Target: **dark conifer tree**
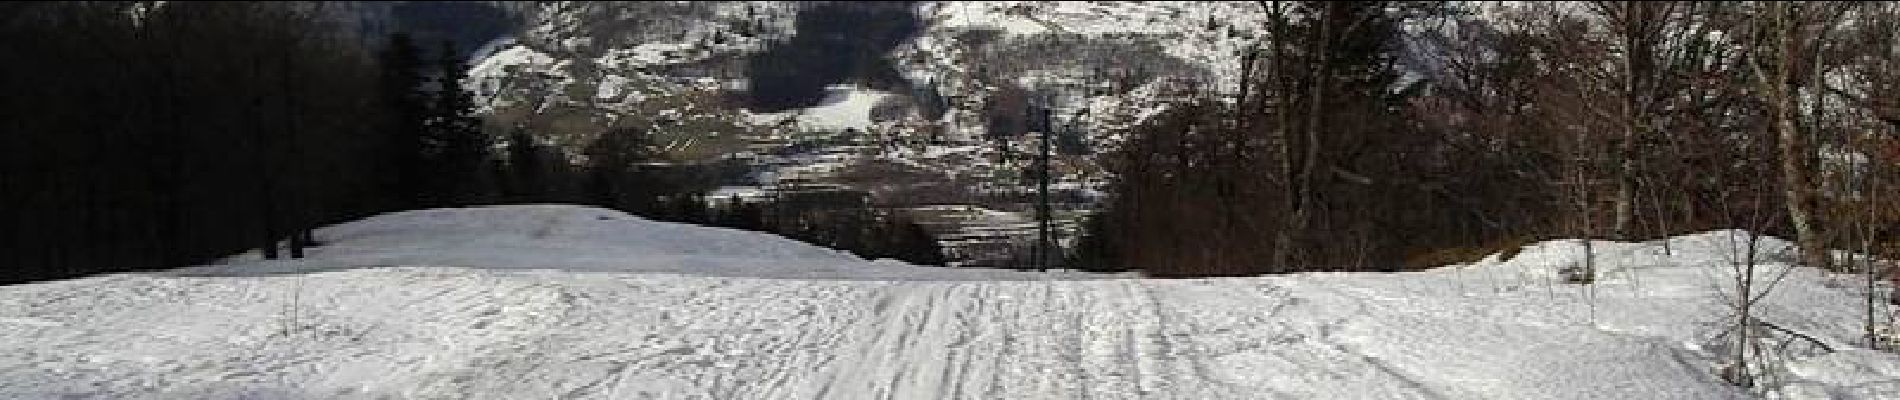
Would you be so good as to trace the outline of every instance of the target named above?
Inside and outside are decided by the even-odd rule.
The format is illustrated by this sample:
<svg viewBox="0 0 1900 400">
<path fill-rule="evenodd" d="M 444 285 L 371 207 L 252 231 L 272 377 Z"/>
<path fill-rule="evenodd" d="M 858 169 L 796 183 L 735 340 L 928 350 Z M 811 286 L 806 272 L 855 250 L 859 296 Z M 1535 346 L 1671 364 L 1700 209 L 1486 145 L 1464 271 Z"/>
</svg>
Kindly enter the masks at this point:
<svg viewBox="0 0 1900 400">
<path fill-rule="evenodd" d="M 549 195 L 547 187 L 547 167 L 540 148 L 535 142 L 533 137 L 525 131 L 517 131 L 509 135 L 508 142 L 510 179 L 509 190 L 509 197 L 516 201 L 530 201 L 542 199 Z"/>
<path fill-rule="evenodd" d="M 0 45 L 0 59 L 32 61 L 0 65 L 0 83 L 11 95 L 0 101 L 8 111 L 0 127 L 0 208 L 19 211 L 0 219 L 0 252 L 12 256 L 0 270 L 0 283 L 69 277 L 93 273 L 176 267 L 221 257 L 304 235 L 313 226 L 386 210 L 387 203 L 360 199 L 395 197 L 372 183 L 385 176 L 390 143 L 375 135 L 394 123 L 378 99 L 378 62 L 354 39 L 325 29 L 309 3 L 185 2 L 157 6 L 127 2 L 30 2 L 10 5 L 0 15 L 0 37 L 10 38 Z"/>
<path fill-rule="evenodd" d="M 425 152 L 430 158 L 435 171 L 430 178 L 439 205 L 469 205 L 485 199 L 484 171 L 490 158 L 490 144 L 475 114 L 472 94 L 462 87 L 467 75 L 467 67 L 451 42 L 445 41 L 439 51 L 427 140 L 432 148 Z"/>
<path fill-rule="evenodd" d="M 425 145 L 429 127 L 429 101 L 422 89 L 424 81 L 422 53 L 407 33 L 397 33 L 391 36 L 381 56 L 382 75 L 381 88 L 384 104 L 392 115 L 387 136 L 393 156 L 391 162 L 394 174 L 387 180 L 390 193 L 406 193 L 408 198 L 401 202 L 406 207 L 420 207 L 427 203 L 427 196 Z"/>
<path fill-rule="evenodd" d="M 894 227 L 887 233 L 897 238 L 898 248 L 893 258 L 915 264 L 940 266 L 946 263 L 945 257 L 942 249 L 935 237 L 931 235 L 919 224 L 906 218 L 893 220 Z"/>
<path fill-rule="evenodd" d="M 648 134 L 638 129 L 627 128 L 613 130 L 602 134 L 583 152 L 587 159 L 587 179 L 585 191 L 590 200 L 597 205 L 647 215 L 658 208 L 658 198 L 649 190 L 650 186 L 640 182 L 636 174 L 655 158 L 655 152 Z"/>
</svg>

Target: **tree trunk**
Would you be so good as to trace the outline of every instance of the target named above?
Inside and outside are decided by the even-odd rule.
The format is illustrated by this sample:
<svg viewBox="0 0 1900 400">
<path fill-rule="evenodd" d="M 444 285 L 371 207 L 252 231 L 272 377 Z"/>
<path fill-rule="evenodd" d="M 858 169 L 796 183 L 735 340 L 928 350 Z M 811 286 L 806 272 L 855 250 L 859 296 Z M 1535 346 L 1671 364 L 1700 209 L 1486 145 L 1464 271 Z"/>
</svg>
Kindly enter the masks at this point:
<svg viewBox="0 0 1900 400">
<path fill-rule="evenodd" d="M 265 259 L 274 260 L 279 258 L 279 242 L 281 236 L 278 230 L 276 205 L 274 199 L 276 188 L 272 167 L 273 149 L 264 130 L 264 125 L 262 121 L 264 99 L 259 96 L 253 98 L 249 127 L 252 133 L 254 149 L 253 156 L 256 162 L 254 176 L 257 182 L 262 230 L 262 252 Z M 261 55 L 253 55 L 252 78 L 245 84 L 262 85 L 262 80 L 258 71 L 262 71 Z"/>
<path fill-rule="evenodd" d="M 1648 56 L 1640 50 L 1639 23 L 1635 10 L 1641 6 L 1631 2 L 1623 2 L 1623 17 L 1622 36 L 1625 53 L 1622 60 L 1623 64 L 1622 128 L 1618 164 L 1612 233 L 1617 240 L 1632 240 L 1630 229 L 1634 218 L 1635 186 L 1635 176 L 1637 148 L 1636 141 L 1639 131 L 1638 88 L 1637 75 L 1649 71 L 1639 71 L 1637 58 Z"/>
<path fill-rule="evenodd" d="M 1794 58 L 1795 42 L 1793 27 L 1784 25 L 1778 33 L 1777 46 L 1781 65 L 1777 68 L 1776 81 L 1780 89 L 1774 93 L 1775 123 L 1778 131 L 1778 135 L 1784 199 L 1784 204 L 1796 234 L 1803 265 L 1825 268 L 1829 267 L 1824 245 L 1813 220 L 1814 193 L 1807 161 L 1810 157 L 1810 152 L 1800 128 L 1795 101 L 1796 89 L 1788 82 L 1797 62 Z M 1786 15 L 1782 15 L 1784 24 L 1789 22 Z"/>
<path fill-rule="evenodd" d="M 1750 332 L 1752 316 L 1753 279 L 1756 265 L 1756 251 L 1757 237 L 1755 231 L 1749 230 L 1748 235 L 1747 253 L 1737 276 L 1737 303 L 1735 333 L 1735 342 L 1726 376 L 1730 383 L 1745 387 L 1753 387 L 1752 376 L 1749 371 L 1748 349 L 1752 343 Z"/>
<path fill-rule="evenodd" d="M 1315 193 L 1315 180 L 1320 164 L 1321 145 L 1320 140 L 1320 131 L 1325 113 L 1325 98 L 1329 72 L 1328 68 L 1329 52 L 1331 45 L 1331 31 L 1336 3 L 1326 2 L 1320 17 L 1318 37 L 1312 41 L 1315 55 L 1310 64 L 1308 83 L 1309 94 L 1307 99 L 1308 111 L 1303 140 L 1304 153 L 1300 160 L 1300 167 L 1294 189 L 1296 200 L 1288 229 L 1302 236 L 1312 236 L 1313 210 L 1317 201 Z M 1307 240 L 1299 240 L 1293 244 L 1307 256 L 1297 262 L 1313 262 Z"/>
<path fill-rule="evenodd" d="M 1787 212 L 1795 230 L 1803 264 L 1815 267 L 1828 268 L 1830 264 L 1817 227 L 1813 220 L 1814 195 L 1806 160 L 1809 153 L 1795 119 L 1791 93 L 1784 92 L 1777 96 L 1776 116 L 1779 133 L 1784 202 Z"/>
<path fill-rule="evenodd" d="M 294 259 L 303 259 L 305 253 L 309 206 L 306 202 L 310 198 L 308 191 L 302 190 L 309 185 L 308 179 L 312 178 L 301 174 L 304 170 L 298 167 L 306 160 L 302 157 L 297 128 L 297 108 L 296 99 L 303 94 L 295 93 L 293 83 L 294 68 L 292 51 L 298 47 L 295 38 L 289 38 L 280 49 L 280 105 L 283 109 L 281 124 L 287 149 L 289 174 L 292 178 L 286 182 L 290 192 L 285 201 L 287 220 L 293 233 L 289 239 L 289 256 Z"/>
<path fill-rule="evenodd" d="M 1786 3 L 1769 4 L 1766 18 L 1772 22 L 1770 53 L 1763 55 L 1771 65 L 1769 71 L 1757 61 L 1751 61 L 1760 88 L 1769 98 L 1778 151 L 1784 208 L 1794 229 L 1804 265 L 1825 268 L 1829 267 L 1827 254 L 1814 221 L 1814 190 L 1808 167 L 1811 152 L 1800 129 L 1796 99 L 1798 87 L 1792 80 L 1795 69 L 1800 61 L 1796 59 L 1797 37 L 1800 27 L 1795 20 L 1793 5 Z"/>
<path fill-rule="evenodd" d="M 1275 268 L 1285 268 L 1292 263 L 1295 231 L 1291 228 L 1290 219 L 1297 209 L 1297 193 L 1290 189 L 1295 178 L 1293 159 L 1295 141 L 1291 138 L 1292 130 L 1292 104 L 1289 98 L 1293 88 L 1289 66 L 1285 59 L 1287 54 L 1286 47 L 1289 43 L 1287 32 L 1283 3 L 1275 1 L 1271 3 L 1270 27 L 1274 54 L 1270 65 L 1273 81 L 1276 122 L 1274 140 L 1278 141 L 1276 148 L 1279 173 L 1283 190 L 1282 197 L 1281 222 L 1275 227 Z M 1265 101 L 1267 97 L 1264 93 L 1261 100 Z"/>
</svg>

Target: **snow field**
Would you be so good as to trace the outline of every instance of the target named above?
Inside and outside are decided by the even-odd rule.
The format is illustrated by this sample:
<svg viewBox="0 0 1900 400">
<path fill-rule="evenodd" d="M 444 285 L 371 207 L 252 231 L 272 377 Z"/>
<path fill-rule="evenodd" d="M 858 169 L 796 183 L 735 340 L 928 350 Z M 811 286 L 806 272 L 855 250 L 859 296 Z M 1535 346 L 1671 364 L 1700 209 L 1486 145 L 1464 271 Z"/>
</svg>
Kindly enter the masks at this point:
<svg viewBox="0 0 1900 400">
<path fill-rule="evenodd" d="M 203 267 L 0 287 L 0 398 L 713 398 L 717 399 L 1050 398 L 1702 399 L 1749 396 L 1717 380 L 1712 369 L 1721 355 L 1708 338 L 1722 319 L 1720 231 L 1678 238 L 1664 256 L 1656 244 L 1596 244 L 1607 275 L 1596 287 L 1593 314 L 1588 287 L 1550 283 L 1556 267 L 1576 260 L 1575 241 L 1538 243 L 1511 259 L 1412 273 L 1313 273 L 1271 277 L 1175 280 L 921 267 L 866 260 L 757 233 L 654 222 L 596 208 L 544 205 L 432 210 L 389 214 L 318 231 L 327 244 L 306 260 L 263 262 L 247 255 Z M 1771 397 L 1875 399 L 1900 397 L 1900 356 L 1856 347 L 1861 317 L 1853 278 L 1796 268 L 1760 307 L 1766 320 L 1834 342 L 1841 352 L 1790 359 Z"/>
</svg>

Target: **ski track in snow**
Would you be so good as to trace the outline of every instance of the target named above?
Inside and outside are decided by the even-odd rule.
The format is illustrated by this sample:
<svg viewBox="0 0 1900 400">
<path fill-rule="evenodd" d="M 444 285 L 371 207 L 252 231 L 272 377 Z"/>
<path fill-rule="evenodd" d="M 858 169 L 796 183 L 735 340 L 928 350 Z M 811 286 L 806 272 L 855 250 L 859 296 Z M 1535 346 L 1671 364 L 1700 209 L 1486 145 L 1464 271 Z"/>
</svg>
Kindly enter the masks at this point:
<svg viewBox="0 0 1900 400">
<path fill-rule="evenodd" d="M 0 387 L 9 397 L 62 394 L 144 397 L 258 395 L 264 387 L 329 391 L 264 393 L 265 397 L 517 398 L 557 395 L 564 398 L 1082 398 L 1321 398 L 1350 387 L 1369 398 L 1478 398 L 1482 394 L 1435 387 L 1329 336 L 1366 314 L 1338 316 L 1330 320 L 1289 321 L 1285 311 L 1302 303 L 1285 288 L 1186 281 L 918 282 L 819 281 L 505 273 L 447 268 L 337 271 L 305 277 L 273 277 L 192 287 L 194 293 L 246 293 L 250 296 L 191 296 L 156 288 L 162 278 L 122 276 L 115 279 L 140 281 L 141 295 L 125 301 L 178 311 L 109 316 L 125 322 L 75 336 L 77 348 L 4 348 L 8 359 L 31 358 L 39 363 L 14 363 L 0 373 L 4 381 L 30 385 Z M 112 342 L 152 356 L 130 360 L 84 359 Z M 290 318 L 283 280 L 304 280 L 298 314 Z M 248 321 L 205 330 L 203 318 L 179 319 L 180 311 Z M 54 333 L 53 324 L 8 327 L 1 336 Z M 38 317 L 70 325 L 100 325 L 51 315 L 82 316 L 97 309 L 78 309 Z M 59 303 L 86 304 L 77 296 L 32 308 L 58 311 Z M 37 369 L 54 364 L 98 369 L 61 372 Z M 93 392 L 66 383 L 107 383 Z M 140 375 L 140 382 L 99 379 Z M 104 334 L 113 340 L 84 340 Z"/>
<path fill-rule="evenodd" d="M 12 360 L 25 354 L 42 362 L 0 370 L 6 382 L 29 382 L 54 394 L 167 397 L 185 393 L 197 396 L 468 398 L 574 397 L 591 398 L 992 398 L 1032 396 L 1079 398 L 1244 398 L 1251 392 L 1206 363 L 1220 360 L 1210 347 L 1230 344 L 1192 341 L 1193 336 L 1228 332 L 1248 326 L 1209 327 L 1191 323 L 1176 330 L 1164 321 L 1202 317 L 1153 295 L 1150 281 L 1122 280 L 1051 282 L 876 282 L 743 279 L 521 275 L 449 268 L 398 268 L 244 280 L 193 291 L 214 295 L 175 298 L 152 277 L 120 276 L 115 279 L 143 281 L 126 301 L 156 308 L 195 307 L 199 312 L 253 323 L 202 327 L 203 318 L 177 319 L 175 312 L 115 316 L 128 323 L 73 336 L 109 335 L 118 339 L 75 343 L 86 345 L 124 344 L 135 353 L 161 354 L 189 349 L 187 354 L 118 360 L 84 359 L 99 348 L 5 348 Z M 144 382 L 104 381 L 98 392 L 61 386 L 107 376 L 150 373 Z M 304 280 L 298 314 L 290 318 L 284 280 Z M 52 333 L 50 324 L 26 324 L 36 330 L 6 329 L 5 336 Z M 32 368 L 54 365 L 78 365 L 97 369 L 71 374 Z M 306 393 L 257 392 L 281 383 L 284 390 L 332 386 L 332 390 Z M 1244 293 L 1232 301 L 1262 304 L 1285 300 Z M 32 307 L 51 311 L 86 297 L 73 296 Z M 0 393 L 33 398 L 32 387 L 4 386 Z M 383 287 L 359 288 L 351 282 L 377 282 Z M 89 322 L 48 316 L 75 325 Z M 69 310 L 76 317 L 95 310 Z"/>
<path fill-rule="evenodd" d="M 0 288 L 0 398 L 314 398 L 515 399 L 519 398 L 890 399 L 936 398 L 1222 399 L 1736 398 L 1746 395 L 1713 379 L 1710 356 L 1684 345 L 1713 311 L 1695 282 L 1707 271 L 1648 271 L 1643 292 L 1613 278 L 1601 284 L 1601 320 L 1587 322 L 1576 286 L 1535 286 L 1543 277 L 1452 269 L 1400 274 L 1306 274 L 1276 277 L 1180 280 L 1023 278 L 1023 274 L 859 263 L 880 279 L 797 278 L 806 264 L 726 261 L 752 268 L 752 278 L 733 268 L 711 276 L 680 275 L 675 264 L 607 271 L 595 255 L 572 255 L 590 263 L 579 271 L 413 263 L 442 247 L 389 234 L 408 220 L 322 232 L 376 238 L 402 254 L 367 254 L 370 245 L 343 239 L 302 264 L 240 262 L 172 272 L 112 275 Z M 621 234 L 599 227 L 627 223 L 596 210 L 547 207 L 495 213 L 511 221 L 440 223 L 425 235 L 461 245 Z M 1900 361 L 1885 352 L 1805 365 L 1803 379 L 1826 381 L 1831 368 L 1850 370 L 1848 383 L 1822 382 L 1821 397 L 1880 398 L 1900 392 Z M 656 238 L 695 241 L 722 238 L 721 256 L 747 249 L 775 261 L 794 253 L 845 263 L 789 244 L 741 246 L 751 233 L 682 231 L 650 235 L 644 252 L 696 252 Z M 1853 321 L 1852 297 L 1843 297 L 1841 311 L 1815 312 L 1804 307 L 1770 307 L 1792 326 L 1839 338 L 1857 327 L 1827 327 L 1819 321 Z M 1825 289 L 1791 284 L 1785 290 L 1799 300 L 1839 295 Z M 444 234 L 455 229 L 514 231 L 507 240 Z M 564 240 L 564 251 L 619 254 Z M 649 223 L 640 230 L 700 229 Z M 348 262 L 407 260 L 399 266 Z"/>
</svg>

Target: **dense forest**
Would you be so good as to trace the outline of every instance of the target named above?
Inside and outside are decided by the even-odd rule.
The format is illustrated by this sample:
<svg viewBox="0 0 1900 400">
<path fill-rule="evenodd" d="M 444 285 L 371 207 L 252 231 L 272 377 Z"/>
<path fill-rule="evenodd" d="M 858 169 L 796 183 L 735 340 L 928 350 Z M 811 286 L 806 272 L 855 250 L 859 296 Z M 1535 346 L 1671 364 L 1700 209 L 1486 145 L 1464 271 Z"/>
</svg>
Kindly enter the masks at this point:
<svg viewBox="0 0 1900 400">
<path fill-rule="evenodd" d="M 1263 2 L 1269 26 L 1240 66 L 1238 95 L 1209 92 L 1134 127 L 1123 146 L 1103 155 L 1116 173 L 1108 206 L 1094 217 L 1067 262 L 1070 267 L 1169 276 L 1241 275 L 1312 270 L 1398 270 L 1466 261 L 1547 237 L 1589 237 L 1635 240 L 1717 228 L 1742 228 L 1797 238 L 1808 265 L 1832 267 L 1826 247 L 1891 251 L 1895 162 L 1900 156 L 1900 105 L 1889 95 L 1900 88 L 1900 7 L 1890 3 L 1824 2 L 1778 3 L 1614 2 L 1535 4 L 1480 17 L 1472 7 L 1442 2 Z M 255 248 L 266 258 L 295 257 L 324 240 L 310 233 L 315 227 L 389 210 L 502 203 L 569 202 L 611 207 L 659 219 L 773 232 L 870 256 L 941 264 L 940 250 L 914 222 L 848 195 L 812 194 L 757 203 L 705 198 L 714 167 L 670 160 L 637 128 L 607 133 L 576 155 L 538 142 L 535 132 L 484 132 L 463 85 L 466 50 L 449 43 L 418 43 L 401 33 L 366 40 L 330 26 L 321 3 L 201 2 L 165 3 L 18 2 L 0 5 L 0 35 L 39 38 L 0 42 L 6 134 L 0 137 L 0 207 L 8 209 L 0 251 L 9 259 L 0 281 L 12 282 L 183 266 Z M 915 32 L 916 20 L 863 24 L 897 8 L 813 8 L 818 14 L 800 17 L 797 35 L 752 59 L 757 106 L 777 108 L 809 102 L 814 88 L 852 76 L 873 81 L 893 74 L 875 55 Z M 838 46 L 843 35 L 873 35 L 869 45 Z"/>
<path fill-rule="evenodd" d="M 1467 261 L 1533 240 L 1559 237 L 1637 240 L 1718 228 L 1740 228 L 1797 238 L 1805 265 L 1830 266 L 1827 247 L 1891 253 L 1896 216 L 1891 205 L 1900 146 L 1900 107 L 1891 96 L 1900 80 L 1900 8 L 1889 2 L 1619 2 L 1537 3 L 1481 19 L 1471 9 L 1434 2 L 1265 2 L 1270 27 L 1242 68 L 1243 88 L 1237 99 L 1212 96 L 1152 120 L 1112 160 L 1119 175 L 1110 208 L 1094 220 L 1075 260 L 1079 267 L 1144 271 L 1158 275 L 1239 275 L 1304 270 L 1383 270 L 1427 267 Z M 1405 50 L 1438 70 L 1421 79 L 1402 79 L 1399 60 Z M 1406 34 L 1421 27 L 1434 34 Z"/>
<path fill-rule="evenodd" d="M 71 276 L 92 272 L 181 266 L 276 241 L 298 239 L 290 251 L 299 251 L 309 227 L 403 206 L 406 199 L 394 189 L 403 185 L 384 171 L 396 168 L 396 144 L 386 140 L 400 113 L 380 95 L 380 63 L 370 50 L 329 36 L 307 8 L 257 3 L 179 3 L 157 8 L 100 3 L 17 2 L 0 11 L 0 36 L 33 39 L 0 42 L 0 78 L 10 94 L 3 101 L 9 110 L 0 151 L 7 173 L 0 181 L 0 206 L 8 210 L 3 251 L 9 260 L 1 280 L 12 281 Z"/>
<path fill-rule="evenodd" d="M 315 227 L 393 210 L 516 202 L 572 202 L 610 207 L 661 219 L 773 231 L 870 256 L 898 257 L 920 263 L 941 263 L 937 250 L 902 216 L 870 211 L 865 217 L 825 224 L 803 222 L 835 211 L 828 209 L 795 214 L 762 212 L 770 206 L 731 207 L 718 215 L 692 182 L 696 169 L 671 167 L 637 131 L 617 132 L 588 147 L 587 163 L 573 164 L 560 150 L 538 144 L 529 132 L 500 135 L 482 131 L 470 94 L 462 88 L 466 51 L 448 43 L 417 43 L 403 32 L 367 41 L 329 25 L 323 3 L 227 2 L 136 3 L 19 2 L 0 5 L 0 36 L 40 38 L 0 42 L 0 75 L 8 113 L 0 141 L 0 208 L 8 209 L 0 253 L 8 255 L 0 283 L 186 266 L 255 248 L 266 258 L 296 257 L 324 240 L 311 232 Z"/>
</svg>

